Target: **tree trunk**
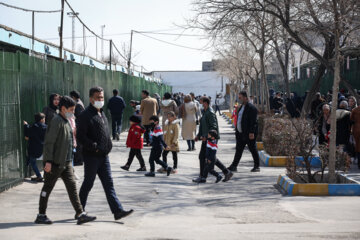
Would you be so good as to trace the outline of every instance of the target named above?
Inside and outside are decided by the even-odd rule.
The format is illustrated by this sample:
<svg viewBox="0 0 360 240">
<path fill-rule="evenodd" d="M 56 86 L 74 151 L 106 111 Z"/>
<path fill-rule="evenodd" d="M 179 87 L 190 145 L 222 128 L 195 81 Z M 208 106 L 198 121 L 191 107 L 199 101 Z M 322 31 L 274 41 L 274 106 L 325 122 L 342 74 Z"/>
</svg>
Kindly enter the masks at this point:
<svg viewBox="0 0 360 240">
<path fill-rule="evenodd" d="M 266 78 L 265 69 L 264 55 L 264 51 L 262 50 L 261 49 L 259 56 L 260 55 L 261 74 L 261 77 L 263 85 L 264 99 L 263 97 L 262 101 L 264 105 L 264 111 L 265 113 L 269 113 L 270 112 L 269 97 L 269 93 L 268 86 Z"/>
<path fill-rule="evenodd" d="M 333 5 L 335 25 L 335 65 L 334 74 L 333 91 L 331 113 L 331 117 L 330 115 L 331 121 L 330 137 L 329 152 L 329 183 L 336 183 L 335 169 L 336 155 L 336 112 L 337 108 L 338 96 L 340 80 L 340 53 L 339 46 L 340 42 L 339 23 L 339 16 L 337 8 L 337 1 L 333 0 Z"/>
</svg>

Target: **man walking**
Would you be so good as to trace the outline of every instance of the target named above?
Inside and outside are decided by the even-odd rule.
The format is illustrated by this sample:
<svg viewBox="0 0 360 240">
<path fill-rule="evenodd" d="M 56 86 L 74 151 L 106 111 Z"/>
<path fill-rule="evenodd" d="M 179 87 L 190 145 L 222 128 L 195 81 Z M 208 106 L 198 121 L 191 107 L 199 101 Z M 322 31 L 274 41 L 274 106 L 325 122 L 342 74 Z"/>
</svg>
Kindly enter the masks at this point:
<svg viewBox="0 0 360 240">
<path fill-rule="evenodd" d="M 145 128 L 146 132 L 145 132 L 144 136 L 147 146 L 150 146 L 150 139 L 149 132 L 150 134 L 151 125 L 150 118 L 155 115 L 157 115 L 158 105 L 157 100 L 149 96 L 149 92 L 147 90 L 143 90 L 142 93 L 142 99 L 140 109 L 140 113 L 142 116 L 142 124 Z"/>
<path fill-rule="evenodd" d="M 73 116 L 75 108 L 75 102 L 70 97 L 66 96 L 60 99 L 59 107 L 60 113 L 55 115 L 48 126 L 45 137 L 43 159 L 45 163 L 44 172 L 44 184 L 41 192 L 39 206 L 39 213 L 35 221 L 38 224 L 52 224 L 52 222 L 46 215 L 47 204 L 50 195 L 59 177 L 63 179 L 66 188 L 72 205 L 76 212 L 75 219 L 77 219 L 77 224 L 82 224 L 88 222 L 93 221 L 97 218 L 95 217 L 88 216 L 84 211 L 81 205 L 77 191 L 72 162 L 74 143 L 72 128 L 69 121 Z"/>
<path fill-rule="evenodd" d="M 201 148 L 199 156 L 200 166 L 200 174 L 198 178 L 193 179 L 193 182 L 200 183 L 205 183 L 207 176 L 207 172 L 205 172 L 206 160 L 206 150 L 208 134 L 210 130 L 215 130 L 217 133 L 216 139 L 217 141 L 220 137 L 217 119 L 215 114 L 213 110 L 210 106 L 210 99 L 207 97 L 202 97 L 202 102 L 204 110 L 202 117 L 200 120 L 199 132 L 195 139 L 195 141 L 201 140 L 202 142 Z M 220 161 L 216 160 L 215 165 L 222 170 L 225 176 L 224 181 L 229 181 L 233 175 Z"/>
<path fill-rule="evenodd" d="M 70 92 L 70 97 L 76 102 L 75 111 L 74 116 L 75 114 L 75 121 L 78 128 L 78 120 L 77 120 L 82 112 L 83 112 L 85 108 L 83 103 L 80 98 L 80 93 L 77 91 L 75 90 Z M 82 148 L 81 144 L 77 143 L 76 150 L 74 156 L 74 166 L 84 165 L 83 164 Z"/>
<path fill-rule="evenodd" d="M 236 151 L 233 162 L 228 169 L 231 171 L 237 171 L 237 167 L 240 161 L 243 152 L 246 145 L 247 145 L 252 155 L 254 162 L 254 166 L 251 172 L 260 172 L 259 163 L 259 157 L 258 152 L 256 146 L 256 139 L 258 131 L 257 114 L 257 110 L 255 106 L 249 102 L 246 91 L 241 91 L 239 94 L 239 100 L 242 105 L 237 111 L 237 121 L 235 125 L 236 143 Z"/>
<path fill-rule="evenodd" d="M 93 186 L 97 174 L 100 179 L 104 189 L 108 203 L 110 207 L 111 211 L 114 215 L 115 220 L 123 218 L 131 214 L 134 210 L 125 211 L 122 206 L 116 195 L 111 174 L 111 169 L 108 155 L 112 148 L 112 144 L 109 132 L 108 121 L 103 111 L 104 101 L 104 90 L 100 87 L 95 87 L 90 89 L 90 104 L 80 116 L 79 121 L 79 128 L 77 132 L 78 141 L 83 145 L 84 167 L 84 181 L 80 190 L 80 200 L 83 207 L 85 209 L 89 193 Z"/>
<path fill-rule="evenodd" d="M 113 140 L 117 140 L 118 141 L 120 140 L 120 136 L 122 124 L 122 118 L 123 112 L 126 106 L 125 102 L 122 97 L 118 96 L 119 93 L 117 89 L 113 89 L 113 97 L 109 99 L 108 106 L 107 106 L 111 114 L 112 122 L 112 132 Z"/>
</svg>

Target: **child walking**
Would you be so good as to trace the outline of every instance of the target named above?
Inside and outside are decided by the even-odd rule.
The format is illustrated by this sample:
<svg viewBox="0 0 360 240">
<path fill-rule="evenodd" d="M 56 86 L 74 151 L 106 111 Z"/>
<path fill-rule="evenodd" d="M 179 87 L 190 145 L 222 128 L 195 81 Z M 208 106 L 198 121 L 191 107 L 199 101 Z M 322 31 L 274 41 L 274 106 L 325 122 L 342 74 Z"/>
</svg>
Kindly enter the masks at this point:
<svg viewBox="0 0 360 240">
<path fill-rule="evenodd" d="M 127 139 L 126 144 L 129 149 L 130 147 L 129 157 L 127 162 L 125 166 L 120 167 L 124 170 L 129 171 L 129 169 L 132 163 L 135 156 L 138 160 L 140 164 L 140 168 L 135 171 L 146 171 L 146 168 L 144 160 L 142 155 L 141 150 L 143 147 L 143 139 L 142 135 L 144 134 L 145 130 L 140 124 L 142 119 L 138 116 L 134 115 L 132 115 L 129 120 L 130 120 L 130 124 L 131 126 L 129 130 Z"/>
<path fill-rule="evenodd" d="M 170 151 L 171 151 L 173 158 L 173 169 L 172 173 L 177 173 L 178 162 L 178 158 L 177 154 L 179 151 L 179 145 L 178 141 L 180 128 L 179 125 L 179 120 L 177 120 L 175 112 L 171 111 L 167 113 L 167 120 L 165 121 L 164 128 L 164 139 L 165 143 L 169 146 L 169 150 L 164 150 L 162 155 L 163 159 L 163 162 L 167 163 L 167 156 Z M 165 168 L 161 168 L 157 171 L 161 173 L 167 172 Z"/>
<path fill-rule="evenodd" d="M 43 179 L 39 170 L 36 163 L 36 160 L 42 156 L 45 136 L 47 126 L 45 123 L 45 114 L 41 113 L 37 113 L 34 115 L 35 121 L 34 125 L 29 125 L 25 120 L 24 123 L 24 132 L 25 138 L 28 142 L 28 163 L 32 168 L 36 175 L 36 177 L 32 178 L 31 177 L 31 181 L 41 182 L 44 180 Z"/>
<path fill-rule="evenodd" d="M 217 131 L 215 130 L 210 130 L 208 133 L 208 137 L 206 149 L 206 163 L 204 171 L 204 176 L 207 176 L 208 174 L 209 173 L 216 177 L 216 179 L 215 183 L 217 183 L 221 181 L 223 177 L 218 173 L 214 170 L 214 168 L 216 161 L 220 161 L 216 158 L 217 148 L 218 150 L 217 142 L 216 137 L 217 139 Z M 229 179 L 227 178 L 223 181 L 229 181 L 231 177 Z"/>
<path fill-rule="evenodd" d="M 159 124 L 159 120 L 158 116 L 153 115 L 155 116 L 150 117 L 151 129 L 152 142 L 151 145 L 152 146 L 149 159 L 150 165 L 150 172 L 146 173 L 145 176 L 148 177 L 155 177 L 155 162 L 161 165 L 165 170 L 166 168 L 167 176 L 169 176 L 173 169 L 170 167 L 168 167 L 167 163 L 164 162 L 160 160 L 161 155 L 164 148 L 168 151 L 170 150 L 170 147 L 164 142 L 163 133 L 162 129 Z"/>
</svg>

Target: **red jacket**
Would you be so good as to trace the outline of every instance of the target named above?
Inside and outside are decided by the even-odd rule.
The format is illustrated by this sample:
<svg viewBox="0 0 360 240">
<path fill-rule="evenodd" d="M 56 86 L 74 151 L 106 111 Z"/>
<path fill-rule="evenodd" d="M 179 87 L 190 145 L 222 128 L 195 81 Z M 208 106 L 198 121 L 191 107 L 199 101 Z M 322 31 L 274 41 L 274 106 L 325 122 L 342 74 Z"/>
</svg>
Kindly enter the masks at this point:
<svg viewBox="0 0 360 240">
<path fill-rule="evenodd" d="M 128 148 L 138 149 L 142 149 L 143 147 L 143 138 L 142 136 L 145 131 L 139 124 L 133 124 L 130 128 L 129 130 L 127 139 L 126 144 Z"/>
</svg>

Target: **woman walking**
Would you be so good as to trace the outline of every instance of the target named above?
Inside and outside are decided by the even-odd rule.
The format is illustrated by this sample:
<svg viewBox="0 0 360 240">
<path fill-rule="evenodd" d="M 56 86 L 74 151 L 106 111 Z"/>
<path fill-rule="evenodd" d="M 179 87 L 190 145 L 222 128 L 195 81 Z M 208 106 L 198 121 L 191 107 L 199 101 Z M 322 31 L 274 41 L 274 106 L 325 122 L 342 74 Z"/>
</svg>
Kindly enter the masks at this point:
<svg viewBox="0 0 360 240">
<path fill-rule="evenodd" d="M 192 100 L 191 96 L 190 95 L 186 95 L 184 99 L 184 104 L 182 105 L 180 110 L 181 112 L 180 114 L 182 118 L 182 135 L 183 139 L 187 141 L 188 146 L 188 150 L 186 151 L 192 151 L 196 150 L 195 147 L 196 127 L 196 115 L 197 109 L 196 105 Z"/>
</svg>

